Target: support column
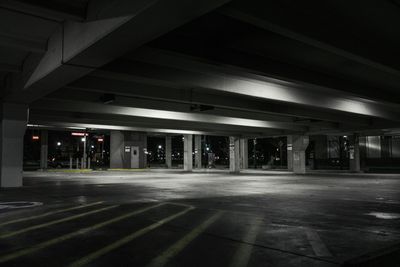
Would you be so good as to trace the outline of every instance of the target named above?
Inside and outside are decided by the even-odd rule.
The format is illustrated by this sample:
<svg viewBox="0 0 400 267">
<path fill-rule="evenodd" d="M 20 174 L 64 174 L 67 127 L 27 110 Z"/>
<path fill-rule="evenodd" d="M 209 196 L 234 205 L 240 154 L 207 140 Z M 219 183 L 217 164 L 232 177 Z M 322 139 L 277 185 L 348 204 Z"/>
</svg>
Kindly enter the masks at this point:
<svg viewBox="0 0 400 267">
<path fill-rule="evenodd" d="M 185 134 L 184 137 L 184 170 L 187 171 L 192 171 L 193 167 L 193 159 L 192 150 L 193 136 L 188 134 Z"/>
<path fill-rule="evenodd" d="M 40 139 L 41 143 L 40 158 L 40 169 L 44 170 L 48 168 L 48 130 L 41 130 L 41 134 Z"/>
<path fill-rule="evenodd" d="M 243 169 L 248 169 L 248 139 L 246 138 L 240 138 L 240 156 L 241 164 L 240 168 Z"/>
<path fill-rule="evenodd" d="M 308 146 L 309 142 L 309 138 L 308 136 L 298 135 L 293 135 L 292 138 L 293 164 L 293 172 L 297 174 L 302 174 L 306 173 L 306 164 L 305 151 Z"/>
<path fill-rule="evenodd" d="M 230 150 L 230 161 L 229 159 L 230 167 L 230 172 L 233 173 L 239 173 L 240 171 L 240 139 L 237 137 L 232 136 L 230 137 L 229 138 L 230 142 L 229 146 Z"/>
<path fill-rule="evenodd" d="M 124 167 L 124 136 L 123 132 L 119 131 L 111 131 L 110 136 L 110 168 L 115 169 L 125 168 Z"/>
<path fill-rule="evenodd" d="M 1 103 L 1 110 L 0 143 L 0 187 L 20 187 L 23 183 L 22 175 L 23 167 L 23 143 L 27 120 L 27 108 L 25 105 L 5 103 Z"/>
<path fill-rule="evenodd" d="M 293 171 L 293 140 L 292 136 L 287 136 L 287 168 L 289 171 Z"/>
<path fill-rule="evenodd" d="M 358 134 L 353 134 L 355 135 L 351 136 L 349 142 L 350 140 L 349 158 L 350 162 L 349 167 L 350 167 L 350 171 L 355 172 L 360 172 L 360 155 L 359 138 Z"/>
<path fill-rule="evenodd" d="M 172 139 L 170 135 L 167 135 L 165 139 L 165 161 L 167 169 L 172 167 Z"/>
<path fill-rule="evenodd" d="M 83 146 L 83 153 L 82 164 L 81 168 L 84 169 L 88 168 L 87 167 L 87 151 L 86 153 L 87 149 L 87 137 L 85 133 L 85 136 L 82 138 L 84 139 Z"/>
<path fill-rule="evenodd" d="M 110 140 L 110 168 L 121 168 L 125 169 L 136 168 L 146 168 L 146 157 L 145 153 L 147 150 L 147 134 L 139 132 L 117 131 L 111 131 Z"/>
<path fill-rule="evenodd" d="M 200 168 L 202 167 L 202 154 L 201 135 L 195 135 L 195 168 L 199 169 Z"/>
</svg>

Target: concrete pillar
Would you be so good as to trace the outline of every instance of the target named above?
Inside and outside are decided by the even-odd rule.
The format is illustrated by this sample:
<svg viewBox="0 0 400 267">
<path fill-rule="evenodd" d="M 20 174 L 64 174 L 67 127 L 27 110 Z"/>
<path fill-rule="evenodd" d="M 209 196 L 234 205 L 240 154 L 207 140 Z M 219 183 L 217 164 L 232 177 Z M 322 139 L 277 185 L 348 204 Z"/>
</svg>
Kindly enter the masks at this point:
<svg viewBox="0 0 400 267">
<path fill-rule="evenodd" d="M 193 159 L 192 150 L 193 136 L 188 134 L 185 134 L 184 137 L 184 170 L 187 171 L 192 171 L 193 167 Z"/>
<path fill-rule="evenodd" d="M 165 141 L 165 161 L 167 169 L 172 167 L 172 139 L 170 135 L 167 135 Z"/>
<path fill-rule="evenodd" d="M 231 136 L 230 138 L 229 136 L 230 145 L 229 143 L 230 160 L 229 158 L 230 168 L 230 172 L 233 173 L 239 173 L 240 171 L 240 139 L 237 137 Z"/>
<path fill-rule="evenodd" d="M 246 138 L 240 138 L 240 159 L 241 163 L 240 168 L 243 169 L 248 169 L 248 139 Z"/>
<path fill-rule="evenodd" d="M 195 168 L 199 169 L 200 168 L 202 167 L 202 154 L 201 135 L 195 135 Z"/>
<path fill-rule="evenodd" d="M 41 130 L 41 134 L 40 139 L 41 143 L 40 158 L 40 167 L 43 171 L 44 170 L 48 168 L 48 131 L 46 130 Z"/>
<path fill-rule="evenodd" d="M 25 105 L 6 103 L 2 103 L 0 106 L 1 117 L 0 134 L 0 187 L 20 187 L 23 183 L 22 175 L 23 167 L 23 143 L 27 120 L 27 108 Z"/>
<path fill-rule="evenodd" d="M 358 134 L 355 134 L 349 138 L 350 143 L 349 152 L 349 158 L 350 162 L 349 167 L 350 167 L 350 171 L 355 172 L 360 172 L 360 153 L 359 138 Z"/>
<path fill-rule="evenodd" d="M 289 171 L 293 171 L 293 140 L 292 136 L 287 136 L 287 168 Z"/>
<path fill-rule="evenodd" d="M 82 138 L 84 139 L 83 146 L 83 154 L 82 169 L 86 169 L 87 167 L 87 153 L 86 151 L 87 147 L 86 149 L 87 143 L 87 139 L 86 135 Z"/>
<path fill-rule="evenodd" d="M 111 131 L 110 140 L 110 168 L 114 169 L 115 168 L 117 169 L 121 168 L 125 169 L 134 168 L 146 168 L 146 157 L 145 153 L 147 150 L 147 134 L 138 132 L 133 132 Z"/>
<path fill-rule="evenodd" d="M 297 174 L 302 174 L 306 173 L 306 164 L 305 151 L 307 148 L 309 144 L 309 138 L 308 136 L 298 135 L 293 135 L 292 137 L 291 135 L 292 141 L 292 149 L 293 161 L 292 159 L 293 172 Z"/>
</svg>

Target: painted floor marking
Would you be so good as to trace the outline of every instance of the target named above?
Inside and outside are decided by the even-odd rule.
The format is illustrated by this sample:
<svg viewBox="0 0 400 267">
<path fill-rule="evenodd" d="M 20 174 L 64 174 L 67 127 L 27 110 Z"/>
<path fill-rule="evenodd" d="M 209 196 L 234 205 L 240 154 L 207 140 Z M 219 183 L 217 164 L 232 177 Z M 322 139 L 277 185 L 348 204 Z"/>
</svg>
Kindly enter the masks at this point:
<svg viewBox="0 0 400 267">
<path fill-rule="evenodd" d="M 307 228 L 306 231 L 307 238 L 309 241 L 316 256 L 325 257 L 332 257 L 332 255 L 331 253 L 325 245 L 323 241 L 321 240 L 319 235 L 318 235 L 317 231 L 313 230 L 314 229 Z"/>
<path fill-rule="evenodd" d="M 181 216 L 194 209 L 194 206 L 190 206 L 184 210 L 180 212 L 170 216 L 139 230 L 132 233 L 119 240 L 108 245 L 76 261 L 69 265 L 69 267 L 80 267 L 86 265 L 104 255 L 118 248 L 147 233 L 175 219 L 176 218 Z"/>
<path fill-rule="evenodd" d="M 254 244 L 257 238 L 258 233 L 262 223 L 262 220 L 256 219 L 251 225 L 248 230 L 244 238 L 243 242 L 245 242 L 246 243 L 241 243 L 236 253 L 231 262 L 230 266 L 233 267 L 243 267 L 247 266 L 250 259 L 253 248 L 253 244 Z"/>
<path fill-rule="evenodd" d="M 218 219 L 219 219 L 223 212 L 217 212 L 212 216 L 194 229 L 186 235 L 171 246 L 160 255 L 153 260 L 149 263 L 148 267 L 153 267 L 164 266 L 167 262 L 178 254 L 191 242 L 203 232 L 212 224 Z"/>
<path fill-rule="evenodd" d="M 20 234 L 46 227 L 56 224 L 73 220 L 86 216 L 97 213 L 115 208 L 119 206 L 120 205 L 112 205 L 114 206 L 110 206 L 86 212 L 71 216 L 41 224 L 35 225 L 21 229 L 16 231 L 10 232 L 0 235 L 0 239 L 7 238 Z"/>
<path fill-rule="evenodd" d="M 111 224 L 133 216 L 147 211 L 154 208 L 159 207 L 166 204 L 162 203 L 155 205 L 127 213 L 109 220 L 84 228 L 78 230 L 58 237 L 53 239 L 48 240 L 38 244 L 36 244 L 29 248 L 17 251 L 13 253 L 0 256 L 0 263 L 6 262 L 29 254 L 64 241 L 68 240 L 73 238 L 101 228 Z"/>
<path fill-rule="evenodd" d="M 92 206 L 97 205 L 104 203 L 103 201 L 101 201 L 97 202 L 88 204 L 71 207 L 69 208 L 52 211 L 37 215 L 26 217 L 8 221 L 3 223 L 0 223 L 0 227 L 3 226 L 15 223 L 31 220 L 48 216 L 60 213 L 70 211 Z"/>
</svg>

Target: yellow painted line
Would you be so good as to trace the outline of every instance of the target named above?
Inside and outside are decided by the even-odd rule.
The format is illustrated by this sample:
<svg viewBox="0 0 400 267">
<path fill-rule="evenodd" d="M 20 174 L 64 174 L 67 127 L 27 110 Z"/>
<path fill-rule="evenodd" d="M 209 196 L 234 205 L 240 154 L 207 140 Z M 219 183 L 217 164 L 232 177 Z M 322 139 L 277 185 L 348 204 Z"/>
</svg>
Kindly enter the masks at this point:
<svg viewBox="0 0 400 267">
<path fill-rule="evenodd" d="M 86 216 L 104 211 L 118 207 L 120 205 L 112 205 L 114 206 L 110 206 L 94 210 L 88 212 L 82 213 L 75 215 L 52 221 L 46 223 L 35 225 L 25 228 L 16 231 L 10 232 L 0 235 L 0 239 L 7 238 L 20 234 L 46 227 L 56 224 L 69 221 L 80 218 Z"/>
<path fill-rule="evenodd" d="M 121 239 L 117 240 L 117 241 L 90 254 L 76 261 L 69 265 L 69 267 L 78 267 L 86 265 L 98 258 L 116 249 L 149 232 L 180 216 L 181 216 L 194 209 L 194 207 L 190 206 L 182 211 L 159 221 L 137 231 L 130 234 Z"/>
<path fill-rule="evenodd" d="M 105 202 L 102 201 L 98 201 L 100 202 L 96 202 L 88 204 L 76 206 L 64 209 L 52 211 L 38 215 L 26 217 L 8 221 L 3 223 L 0 223 L 0 227 L 3 226 L 7 225 L 24 221 L 32 220 L 34 219 L 41 218 L 52 215 L 64 212 L 80 209 L 87 207 L 88 207 L 101 204 Z"/>
<path fill-rule="evenodd" d="M 20 257 L 40 250 L 45 248 L 56 244 L 73 238 L 87 233 L 101 228 L 111 224 L 122 220 L 160 206 L 166 205 L 162 203 L 148 207 L 142 209 L 127 213 L 109 220 L 84 228 L 78 230 L 58 237 L 53 239 L 48 240 L 41 243 L 36 244 L 29 248 L 17 251 L 13 253 L 1 256 L 0 257 L 0 264 Z"/>
<path fill-rule="evenodd" d="M 246 267 L 248 264 L 252 251 L 254 242 L 256 241 L 257 235 L 259 231 L 261 224 L 262 221 L 256 219 L 249 228 L 245 236 L 243 241 L 246 242 L 241 244 L 232 260 L 230 266 L 233 267 Z"/>
<path fill-rule="evenodd" d="M 167 264 L 170 259 L 174 257 L 178 254 L 192 241 L 196 238 L 218 219 L 219 219 L 223 212 L 217 212 L 212 216 L 179 240 L 157 257 L 149 263 L 148 267 L 154 267 L 163 266 Z"/>
</svg>

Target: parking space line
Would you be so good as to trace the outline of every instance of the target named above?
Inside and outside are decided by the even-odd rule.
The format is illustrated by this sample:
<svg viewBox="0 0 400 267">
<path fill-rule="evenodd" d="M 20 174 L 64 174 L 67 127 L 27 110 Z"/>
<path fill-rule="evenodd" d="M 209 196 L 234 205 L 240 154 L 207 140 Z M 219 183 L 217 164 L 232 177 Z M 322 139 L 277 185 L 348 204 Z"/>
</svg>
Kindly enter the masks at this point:
<svg viewBox="0 0 400 267">
<path fill-rule="evenodd" d="M 230 266 L 233 267 L 243 267 L 247 266 L 253 249 L 253 245 L 252 245 L 256 240 L 262 221 L 257 219 L 252 223 L 252 224 L 248 230 L 244 238 L 243 243 L 241 243 L 236 253 L 231 262 Z"/>
<path fill-rule="evenodd" d="M 41 218 L 52 215 L 56 214 L 70 211 L 80 209 L 97 205 L 104 203 L 103 201 L 98 201 L 100 202 L 96 202 L 88 204 L 71 207 L 69 208 L 52 211 L 37 215 L 26 217 L 8 221 L 3 223 L 0 223 L 0 227 L 3 226 L 15 223 L 31 220 Z"/>
<path fill-rule="evenodd" d="M 330 251 L 327 248 L 324 243 L 320 238 L 317 232 L 318 231 L 312 230 L 314 229 L 307 228 L 306 231 L 307 238 L 309 241 L 316 256 L 325 257 L 332 257 L 332 255 Z"/>
<path fill-rule="evenodd" d="M 56 224 L 69 221 L 76 219 L 93 214 L 108 210 L 118 207 L 120 205 L 112 205 L 114 206 L 110 206 L 90 211 L 71 216 L 41 224 L 35 225 L 21 229 L 16 231 L 10 232 L 0 235 L 0 239 L 8 238 L 13 236 L 42 228 L 50 226 Z"/>
<path fill-rule="evenodd" d="M 133 216 L 147 211 L 151 209 L 159 207 L 166 204 L 160 203 L 161 204 L 154 205 L 134 211 L 127 213 L 106 221 L 84 228 L 78 230 L 58 237 L 53 239 L 51 239 L 35 245 L 29 248 L 17 251 L 13 253 L 0 256 L 0 263 L 3 263 L 40 250 L 45 248 L 56 244 L 73 238 L 101 228 L 111 224 Z"/>
<path fill-rule="evenodd" d="M 147 233 L 173 220 L 174 219 L 179 217 L 194 209 L 194 206 L 190 206 L 184 210 L 180 212 L 170 216 L 139 230 L 132 233 L 119 240 L 104 247 L 76 261 L 69 265 L 69 267 L 78 267 L 83 266 L 112 251 L 118 248 Z"/>
<path fill-rule="evenodd" d="M 171 246 L 160 255 L 153 260 L 149 263 L 148 267 L 154 267 L 163 266 L 172 258 L 181 252 L 186 246 L 203 232 L 221 216 L 223 212 L 220 211 L 216 213 L 208 219 L 194 229 L 186 235 Z"/>
</svg>

